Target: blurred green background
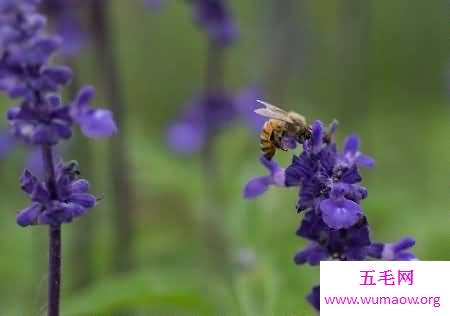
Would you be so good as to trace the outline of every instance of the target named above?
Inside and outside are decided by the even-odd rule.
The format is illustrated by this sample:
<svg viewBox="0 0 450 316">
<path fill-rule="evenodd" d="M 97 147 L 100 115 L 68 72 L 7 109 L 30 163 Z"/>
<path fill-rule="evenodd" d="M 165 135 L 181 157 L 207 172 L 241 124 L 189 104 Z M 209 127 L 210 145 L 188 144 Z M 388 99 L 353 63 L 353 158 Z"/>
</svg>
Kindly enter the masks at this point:
<svg viewBox="0 0 450 316">
<path fill-rule="evenodd" d="M 271 189 L 263 197 L 249 201 L 242 198 L 241 191 L 248 178 L 266 173 L 259 163 L 258 138 L 241 125 L 232 125 L 215 139 L 214 149 L 218 171 L 217 179 L 219 212 L 208 208 L 206 184 L 199 155 L 181 156 L 169 151 L 165 143 L 165 130 L 193 94 L 202 88 L 206 49 L 205 34 L 192 24 L 192 10 L 187 2 L 168 0 L 160 10 L 145 9 L 139 1 L 111 1 L 110 12 L 127 117 L 127 128 L 129 169 L 134 205 L 128 212 L 133 219 L 133 237 L 130 245 L 132 268 L 124 272 L 114 272 L 114 237 L 121 233 L 112 224 L 110 156 L 107 141 L 73 142 L 65 152 L 65 158 L 86 161 L 84 175 L 93 183 L 93 192 L 105 198 L 89 215 L 64 228 L 62 315 L 111 315 L 124 310 L 131 315 L 255 315 L 306 316 L 315 314 L 303 297 L 319 279 L 318 268 L 295 266 L 293 254 L 306 243 L 294 235 L 301 218 L 295 211 L 296 190 Z M 450 260 L 450 108 L 449 104 L 450 58 L 448 43 L 448 2 L 443 0 L 427 2 L 419 0 L 375 1 L 345 0 L 321 1 L 291 0 L 232 0 L 230 5 L 240 29 L 240 38 L 226 53 L 226 83 L 230 92 L 255 83 L 263 87 L 268 101 L 300 112 L 309 118 L 330 122 L 334 117 L 340 121 L 339 142 L 350 132 L 357 132 L 363 140 L 363 151 L 376 159 L 376 167 L 362 174 L 370 195 L 362 204 L 371 225 L 373 240 L 389 242 L 411 234 L 418 240 L 414 251 L 421 260 Z M 47 279 L 47 231 L 45 227 L 21 228 L 15 224 L 15 212 L 26 206 L 27 198 L 20 190 L 18 181 L 27 152 L 22 147 L 1 160 L 0 265 L 0 315 L 45 315 Z M 106 104 L 92 44 L 77 59 L 77 82 L 94 84 L 99 87 L 97 104 Z M 280 161 L 287 166 L 292 153 L 279 153 Z M 3 110 L 12 103 L 2 97 Z M 84 235 L 84 227 L 90 227 L 91 233 Z"/>
</svg>

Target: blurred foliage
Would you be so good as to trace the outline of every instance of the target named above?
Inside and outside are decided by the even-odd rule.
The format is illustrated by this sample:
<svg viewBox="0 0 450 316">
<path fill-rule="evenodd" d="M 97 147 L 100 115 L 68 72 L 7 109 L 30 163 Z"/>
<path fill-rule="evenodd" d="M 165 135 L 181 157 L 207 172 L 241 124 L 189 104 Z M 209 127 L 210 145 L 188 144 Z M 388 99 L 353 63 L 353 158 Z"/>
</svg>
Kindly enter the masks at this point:
<svg viewBox="0 0 450 316">
<path fill-rule="evenodd" d="M 301 217 L 295 213 L 296 191 L 271 189 L 263 198 L 252 201 L 242 200 L 241 190 L 248 178 L 266 172 L 258 163 L 258 140 L 241 126 L 232 126 L 218 137 L 215 146 L 220 177 L 218 181 L 223 189 L 221 203 L 226 212 L 220 219 L 231 256 L 228 271 L 218 271 L 204 241 L 217 236 L 205 234 L 205 184 L 199 156 L 181 157 L 169 152 L 164 143 L 165 129 L 192 94 L 202 88 L 206 47 L 203 34 L 193 25 L 189 3 L 168 0 L 162 11 L 144 10 L 140 2 L 114 0 L 114 31 L 119 47 L 121 78 L 126 100 L 132 169 L 128 171 L 133 177 L 136 189 L 135 231 L 136 243 L 132 245 L 136 270 L 127 274 L 115 275 L 111 273 L 111 236 L 121 233 L 112 231 L 108 200 L 109 184 L 107 145 L 91 141 L 87 144 L 94 154 L 91 178 L 96 192 L 105 197 L 98 208 L 80 221 L 95 221 L 95 236 L 93 240 L 95 277 L 87 288 L 73 290 L 71 285 L 78 276 L 70 272 L 81 254 L 69 254 L 69 247 L 65 247 L 63 273 L 63 315 L 110 315 L 114 311 L 132 308 L 136 315 L 315 315 L 303 297 L 318 280 L 318 269 L 295 266 L 292 259 L 296 250 L 305 244 L 294 234 Z M 357 6 L 358 0 L 314 1 L 294 1 L 292 19 L 302 33 L 301 54 L 287 43 L 281 47 L 270 45 L 275 39 L 268 36 L 268 30 L 275 29 L 277 36 L 284 33 L 272 20 L 272 9 L 278 0 L 233 0 L 232 6 L 241 30 L 240 40 L 227 54 L 226 80 L 231 91 L 256 82 L 269 91 L 272 84 L 285 87 L 279 100 L 266 97 L 275 104 L 287 104 L 312 119 L 320 118 L 326 123 L 335 117 L 341 122 L 340 141 L 349 132 L 355 131 L 362 136 L 364 151 L 376 158 L 376 169 L 364 172 L 364 184 L 369 188 L 369 198 L 363 202 L 375 240 L 390 241 L 409 234 L 417 238 L 416 254 L 423 260 L 450 260 L 450 137 L 450 110 L 448 99 L 449 62 L 447 1 L 439 0 L 428 3 L 420 0 L 368 1 L 366 6 Z M 18 149 L 1 162 L 2 208 L 0 215 L 0 281 L 0 316 L 45 315 L 46 279 L 46 229 L 42 227 L 23 229 L 15 225 L 14 211 L 26 205 L 26 197 L 20 192 L 18 181 L 26 154 L 25 149 Z M 93 53 L 87 48 L 79 58 L 78 82 L 94 83 L 98 81 Z M 269 59 L 271 49 L 282 49 L 293 55 L 293 62 L 284 69 L 280 78 L 267 76 L 269 67 L 278 67 L 278 61 Z M 64 244 L 69 245 L 75 224 L 64 226 Z M 365 36 L 350 35 L 345 30 L 365 27 Z M 280 159 L 286 166 L 291 154 L 280 153 Z M 84 157 L 83 149 L 79 147 L 75 156 Z M 3 109 L 12 103 L 2 98 Z M 362 13 L 367 19 L 352 19 Z"/>
</svg>

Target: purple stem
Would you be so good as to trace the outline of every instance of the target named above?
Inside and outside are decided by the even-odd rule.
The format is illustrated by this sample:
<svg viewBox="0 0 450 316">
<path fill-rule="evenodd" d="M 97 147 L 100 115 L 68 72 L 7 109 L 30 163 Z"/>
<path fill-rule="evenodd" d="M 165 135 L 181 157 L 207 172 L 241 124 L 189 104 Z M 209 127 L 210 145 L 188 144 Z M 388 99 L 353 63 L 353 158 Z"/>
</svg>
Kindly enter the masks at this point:
<svg viewBox="0 0 450 316">
<path fill-rule="evenodd" d="M 49 225 L 49 268 L 48 291 L 48 316 L 59 316 L 59 310 L 61 275 L 61 225 Z M 58 194 L 56 184 L 56 178 L 53 157 L 51 145 L 43 145 L 42 149 L 44 165 L 46 176 L 46 182 L 50 193 L 51 199 L 58 199 Z"/>
</svg>

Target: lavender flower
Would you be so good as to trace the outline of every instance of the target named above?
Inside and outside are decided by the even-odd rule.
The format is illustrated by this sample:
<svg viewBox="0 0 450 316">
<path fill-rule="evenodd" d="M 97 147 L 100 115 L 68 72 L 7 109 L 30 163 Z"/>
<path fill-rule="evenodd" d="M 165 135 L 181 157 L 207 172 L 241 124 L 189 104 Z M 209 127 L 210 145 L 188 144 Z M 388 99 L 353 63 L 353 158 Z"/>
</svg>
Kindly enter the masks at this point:
<svg viewBox="0 0 450 316">
<path fill-rule="evenodd" d="M 67 67 L 49 65 L 48 61 L 60 44 L 60 38 L 43 34 L 46 19 L 35 11 L 35 7 L 39 0 L 23 0 L 19 1 L 3 0 L 0 3 L 0 41 L 3 45 L 0 58 L 0 89 L 14 98 L 21 98 L 18 105 L 9 109 L 7 115 L 13 134 L 18 138 L 30 144 L 47 146 L 56 144 L 62 139 L 71 138 L 73 122 L 79 124 L 83 133 L 89 137 L 106 137 L 115 133 L 117 129 L 112 117 L 112 113 L 105 109 L 96 109 L 90 106 L 94 93 L 93 87 L 83 87 L 76 100 L 69 104 L 64 104 L 58 94 L 60 87 L 70 82 L 71 72 Z M 41 197 L 39 200 L 43 206 L 45 200 Z"/>
<path fill-rule="evenodd" d="M 227 0 L 193 0 L 194 18 L 198 25 L 203 28 L 208 34 L 209 38 L 219 45 L 222 46 L 226 46 L 232 43 L 236 38 L 238 34 L 237 28 L 232 19 L 231 14 L 227 5 Z"/>
<path fill-rule="evenodd" d="M 370 231 L 367 219 L 360 202 L 367 197 L 367 190 L 361 183 L 360 167 L 371 167 L 375 164 L 373 159 L 361 153 L 359 149 L 359 139 L 355 134 L 345 138 L 343 151 L 339 152 L 335 142 L 335 135 L 337 127 L 337 121 L 332 122 L 327 132 L 320 121 L 315 121 L 311 127 L 311 137 L 303 142 L 303 150 L 298 156 L 294 155 L 291 164 L 285 170 L 273 161 L 262 161 L 271 172 L 270 176 L 254 178 L 247 183 L 244 190 L 244 197 L 254 197 L 264 193 L 269 185 L 276 185 L 282 187 L 298 186 L 299 190 L 297 205 L 297 211 L 305 213 L 296 234 L 308 240 L 309 244 L 295 255 L 294 259 L 295 263 L 301 265 L 307 263 L 314 266 L 319 264 L 323 260 L 367 260 L 371 258 L 387 260 L 412 260 L 416 257 L 407 250 L 415 244 L 415 240 L 410 237 L 404 238 L 397 242 L 385 244 L 376 243 L 371 240 Z M 320 302 L 319 287 L 315 287 L 306 298 L 317 310 Z"/>
<path fill-rule="evenodd" d="M 231 97 L 224 93 L 222 94 L 217 93 L 213 95 L 202 94 L 196 97 L 186 106 L 186 110 L 179 119 L 170 126 L 167 133 L 167 142 L 169 146 L 173 151 L 181 153 L 192 153 L 200 151 L 208 139 L 233 122 L 240 119 L 246 123 L 253 131 L 260 129 L 264 121 L 253 112 L 256 102 L 257 97 L 260 97 L 260 90 L 252 87 L 241 90 L 235 97 Z"/>
<path fill-rule="evenodd" d="M 8 110 L 7 115 L 13 135 L 31 145 L 41 146 L 46 177 L 43 182 L 26 169 L 21 178 L 21 186 L 23 191 L 28 194 L 32 202 L 28 207 L 18 213 L 16 219 L 20 226 L 43 224 L 49 225 L 49 283 L 48 316 L 59 316 L 59 300 L 61 272 L 61 224 L 71 222 L 74 218 L 82 215 L 97 202 L 95 197 L 88 193 L 89 184 L 86 180 L 78 179 L 79 173 L 75 163 L 64 164 L 60 162 L 54 166 L 54 146 L 62 139 L 70 139 L 74 122 L 80 125 L 82 132 L 89 137 L 104 137 L 112 135 L 117 130 L 110 111 L 103 109 L 94 109 L 89 105 L 93 95 L 93 88 L 83 88 L 74 102 L 64 103 L 60 96 L 60 89 L 71 81 L 72 73 L 68 67 L 49 65 L 49 60 L 61 45 L 61 38 L 44 34 L 45 18 L 36 12 L 36 6 L 40 0 L 0 0 L 0 89 L 13 98 L 20 99 L 17 105 Z"/>
<path fill-rule="evenodd" d="M 20 226 L 25 226 L 39 224 L 57 225 L 71 222 L 74 218 L 85 214 L 88 209 L 96 205 L 96 198 L 92 195 L 88 193 L 89 187 L 89 182 L 83 179 L 79 179 L 79 173 L 77 165 L 74 161 L 64 165 L 61 161 L 56 168 L 56 178 L 57 200 L 52 196 L 45 181 L 41 181 L 28 170 L 25 170 L 20 180 L 22 189 L 30 198 L 32 202 L 29 206 L 21 211 L 17 215 L 17 221 Z"/>
</svg>

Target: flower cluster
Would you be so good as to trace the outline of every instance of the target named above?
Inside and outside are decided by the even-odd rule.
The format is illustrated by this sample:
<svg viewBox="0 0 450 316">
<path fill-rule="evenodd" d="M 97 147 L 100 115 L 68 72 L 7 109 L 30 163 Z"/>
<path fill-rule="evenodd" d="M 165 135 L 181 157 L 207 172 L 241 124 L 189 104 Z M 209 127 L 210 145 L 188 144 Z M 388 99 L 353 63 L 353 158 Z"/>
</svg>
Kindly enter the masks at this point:
<svg viewBox="0 0 450 316">
<path fill-rule="evenodd" d="M 86 213 L 87 210 L 96 204 L 96 198 L 92 195 L 88 193 L 89 187 L 89 182 L 84 179 L 79 179 L 79 172 L 76 162 L 73 161 L 66 164 L 59 162 L 56 167 L 56 186 L 57 194 L 53 197 L 46 182 L 41 181 L 28 170 L 25 170 L 20 180 L 22 189 L 30 198 L 32 202 L 29 206 L 18 213 L 17 217 L 17 221 L 20 226 L 25 226 L 39 224 L 46 224 L 51 225 L 71 222 L 73 218 L 78 217 Z"/>
<path fill-rule="evenodd" d="M 247 88 L 239 92 L 234 98 L 224 94 L 205 95 L 201 95 L 195 98 L 187 105 L 186 110 L 168 129 L 167 138 L 168 145 L 173 151 L 181 153 L 191 153 L 199 151 L 211 136 L 231 123 L 239 119 L 243 120 L 253 130 L 258 130 L 262 125 L 264 121 L 252 111 L 256 104 L 255 100 L 261 97 L 261 92 L 255 88 Z"/>
<path fill-rule="evenodd" d="M 8 111 L 7 116 L 14 135 L 30 144 L 40 145 L 47 144 L 51 145 L 55 144 L 61 139 L 69 139 L 72 133 L 71 128 L 74 122 L 79 124 L 83 132 L 92 130 L 92 126 L 99 126 L 96 133 L 106 136 L 110 135 L 117 130 L 110 111 L 92 108 L 84 99 L 87 94 L 92 95 L 91 88 L 82 88 L 78 99 L 69 104 L 64 104 L 58 94 L 59 89 L 70 82 L 72 74 L 68 67 L 49 65 L 48 61 L 61 44 L 61 38 L 44 34 L 45 18 L 36 12 L 36 5 L 39 0 L 1 0 L 0 5 L 0 90 L 4 91 L 12 98 L 20 98 L 19 104 Z"/>
<path fill-rule="evenodd" d="M 29 171 L 25 171 L 21 179 L 22 188 L 31 198 L 32 204 L 16 216 L 19 225 L 45 224 L 54 225 L 69 222 L 74 218 L 83 214 L 95 204 L 95 198 L 87 192 L 89 186 L 87 180 L 77 180 L 77 172 L 72 163 L 65 167 L 61 161 L 55 168 L 51 157 L 54 153 L 53 146 L 63 139 L 70 139 L 73 125 L 78 123 L 84 136 L 95 138 L 111 136 L 117 129 L 110 110 L 92 107 L 90 103 L 94 95 L 93 87 L 83 87 L 74 101 L 66 103 L 62 102 L 60 90 L 70 82 L 73 74 L 68 67 L 51 65 L 48 61 L 61 46 L 62 41 L 59 37 L 47 35 L 44 31 L 46 20 L 36 9 L 41 0 L 0 0 L 0 89 L 14 99 L 18 99 L 18 104 L 7 111 L 7 116 L 12 134 L 18 139 L 30 145 L 42 146 L 48 160 L 46 165 L 47 177 L 46 182 L 41 181 Z"/>
<path fill-rule="evenodd" d="M 201 27 L 205 29 L 208 34 L 209 38 L 219 45 L 222 46 L 226 46 L 232 43 L 237 38 L 238 32 L 237 28 L 233 21 L 230 11 L 227 5 L 227 0 L 193 0 L 194 18 L 197 24 Z"/>
<path fill-rule="evenodd" d="M 415 240 L 409 236 L 397 242 L 385 244 L 375 243 L 371 240 L 370 231 L 367 219 L 361 206 L 361 201 L 367 197 L 367 190 L 361 183 L 360 167 L 372 167 L 374 163 L 373 159 L 361 153 L 359 149 L 359 138 L 354 135 L 347 137 L 342 151 L 338 151 L 335 141 L 335 134 L 337 127 L 337 121 L 333 122 L 327 132 L 320 121 L 315 121 L 311 127 L 311 137 L 304 142 L 302 151 L 299 156 L 294 155 L 291 165 L 285 169 L 280 167 L 275 161 L 268 161 L 265 157 L 261 158 L 262 163 L 270 171 L 270 175 L 251 179 L 244 188 L 244 197 L 253 198 L 265 192 L 269 186 L 291 187 L 298 186 L 299 190 L 297 205 L 297 211 L 305 213 L 296 234 L 308 240 L 309 244 L 295 255 L 294 262 L 299 265 L 307 263 L 313 266 L 317 265 L 323 260 L 367 260 L 371 258 L 387 260 L 412 260 L 416 257 L 407 250 L 415 244 Z M 306 298 L 315 307 L 319 310 L 319 298 L 320 288 L 316 286 Z"/>
</svg>

